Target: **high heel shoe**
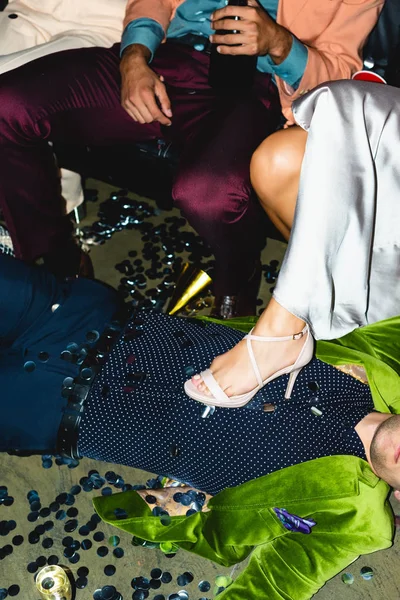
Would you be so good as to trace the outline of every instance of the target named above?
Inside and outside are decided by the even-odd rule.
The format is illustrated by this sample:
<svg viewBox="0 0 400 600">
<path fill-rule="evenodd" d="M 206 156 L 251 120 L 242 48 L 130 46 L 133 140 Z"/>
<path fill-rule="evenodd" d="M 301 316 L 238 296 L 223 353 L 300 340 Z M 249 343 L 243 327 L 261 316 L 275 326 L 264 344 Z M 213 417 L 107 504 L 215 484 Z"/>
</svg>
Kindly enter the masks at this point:
<svg viewBox="0 0 400 600">
<path fill-rule="evenodd" d="M 267 337 L 252 335 L 252 330 L 245 337 L 250 360 L 258 385 L 252 390 L 244 394 L 228 397 L 219 385 L 209 369 L 199 373 L 212 395 L 210 396 L 198 390 L 191 380 L 186 381 L 184 387 L 186 394 L 193 399 L 210 406 L 216 406 L 230 408 L 237 408 L 246 405 L 255 395 L 260 389 L 270 382 L 284 374 L 289 374 L 289 378 L 284 397 L 290 399 L 296 379 L 302 368 L 308 364 L 312 358 L 314 350 L 314 340 L 307 324 L 302 331 L 290 336 L 278 337 Z M 264 342 L 282 342 L 301 339 L 305 335 L 307 336 L 304 344 L 294 364 L 279 370 L 263 381 L 255 358 L 252 346 L 251 341 Z"/>
</svg>

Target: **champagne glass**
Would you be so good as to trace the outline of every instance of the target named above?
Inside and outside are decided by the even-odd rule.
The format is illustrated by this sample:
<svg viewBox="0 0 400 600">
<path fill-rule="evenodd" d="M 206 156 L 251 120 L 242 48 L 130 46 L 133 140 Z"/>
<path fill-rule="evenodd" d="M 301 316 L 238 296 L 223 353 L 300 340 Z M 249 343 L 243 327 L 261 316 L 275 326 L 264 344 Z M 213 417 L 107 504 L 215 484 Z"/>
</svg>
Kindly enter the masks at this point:
<svg viewBox="0 0 400 600">
<path fill-rule="evenodd" d="M 66 572 L 59 565 L 51 565 L 43 568 L 38 574 L 36 580 L 36 586 L 41 598 L 44 600 L 72 600 L 72 591 L 70 582 Z"/>
</svg>

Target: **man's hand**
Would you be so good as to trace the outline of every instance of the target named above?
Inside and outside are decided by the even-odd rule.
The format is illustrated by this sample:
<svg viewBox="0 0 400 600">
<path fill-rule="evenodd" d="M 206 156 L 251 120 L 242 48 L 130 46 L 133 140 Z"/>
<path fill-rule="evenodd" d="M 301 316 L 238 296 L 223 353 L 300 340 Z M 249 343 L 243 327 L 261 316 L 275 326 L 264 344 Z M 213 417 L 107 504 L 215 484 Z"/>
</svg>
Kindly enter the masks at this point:
<svg viewBox="0 0 400 600">
<path fill-rule="evenodd" d="M 133 120 L 142 124 L 149 123 L 156 121 L 163 125 L 171 125 L 170 117 L 172 117 L 171 104 L 162 77 L 160 77 L 147 65 L 150 58 L 150 52 L 145 46 L 139 45 L 131 45 L 124 52 L 121 61 L 120 68 L 122 80 L 121 101 L 123 107 L 133 119 Z"/>
<path fill-rule="evenodd" d="M 230 5 L 216 11 L 212 16 L 212 28 L 216 30 L 239 30 L 237 34 L 215 34 L 210 37 L 211 43 L 222 45 L 217 48 L 221 54 L 240 55 L 252 55 L 263 56 L 268 54 L 276 64 L 280 64 L 289 54 L 292 44 L 292 35 L 288 30 L 275 23 L 268 14 L 259 4 L 256 0 L 248 0 L 248 6 L 241 7 Z M 241 19 L 235 22 L 231 17 L 236 17 Z"/>
<path fill-rule="evenodd" d="M 188 510 L 191 506 L 185 506 L 175 501 L 173 497 L 177 492 L 186 493 L 194 488 L 183 486 L 177 487 L 167 487 L 160 489 L 152 489 L 138 490 L 137 492 L 148 505 L 151 510 L 156 506 L 157 506 L 165 510 L 172 516 L 185 516 Z M 208 512 L 207 504 L 211 496 L 205 493 L 206 501 L 202 508 L 202 512 Z M 151 503 L 146 502 L 148 497 L 151 497 L 152 501 Z"/>
</svg>

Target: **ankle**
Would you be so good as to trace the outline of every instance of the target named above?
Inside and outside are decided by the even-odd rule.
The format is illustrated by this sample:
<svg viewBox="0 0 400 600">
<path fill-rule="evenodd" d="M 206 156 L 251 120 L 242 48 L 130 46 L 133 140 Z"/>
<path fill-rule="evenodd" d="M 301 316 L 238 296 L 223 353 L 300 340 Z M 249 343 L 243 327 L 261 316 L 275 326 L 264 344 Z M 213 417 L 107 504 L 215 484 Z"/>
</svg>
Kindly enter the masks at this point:
<svg viewBox="0 0 400 600">
<path fill-rule="evenodd" d="M 263 323 L 260 328 L 257 324 L 253 332 L 256 335 L 270 337 L 283 337 L 292 336 L 301 332 L 307 324 L 299 319 L 291 324 L 286 322 L 287 323 L 276 324 L 278 323 Z"/>
<path fill-rule="evenodd" d="M 282 307 L 272 298 L 270 302 L 254 328 L 254 334 L 259 335 L 272 336 L 276 337 L 293 335 L 302 331 L 306 324 L 303 320 L 297 317 Z"/>
</svg>

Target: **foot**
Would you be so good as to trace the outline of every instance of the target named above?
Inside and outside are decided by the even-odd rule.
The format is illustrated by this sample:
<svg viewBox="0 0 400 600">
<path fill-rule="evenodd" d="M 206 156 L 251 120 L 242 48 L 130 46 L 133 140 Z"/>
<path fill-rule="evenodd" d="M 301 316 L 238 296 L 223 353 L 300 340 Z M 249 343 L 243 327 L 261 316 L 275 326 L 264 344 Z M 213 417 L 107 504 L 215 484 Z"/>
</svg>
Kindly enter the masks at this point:
<svg viewBox="0 0 400 600">
<path fill-rule="evenodd" d="M 252 390 L 258 385 L 246 346 L 246 340 L 242 340 L 236 346 L 226 353 L 215 358 L 210 367 L 212 373 L 219 385 L 228 397 L 244 394 Z M 278 371 L 295 363 L 306 340 L 306 335 L 299 339 L 282 342 L 263 342 L 251 341 L 255 358 L 263 381 Z M 268 307 L 252 332 L 254 336 L 277 337 L 292 335 L 301 331 L 304 327 L 305 323 L 284 309 L 272 299 Z M 212 395 L 202 380 L 201 375 L 195 375 L 191 380 L 197 389 L 211 397 Z"/>
</svg>

